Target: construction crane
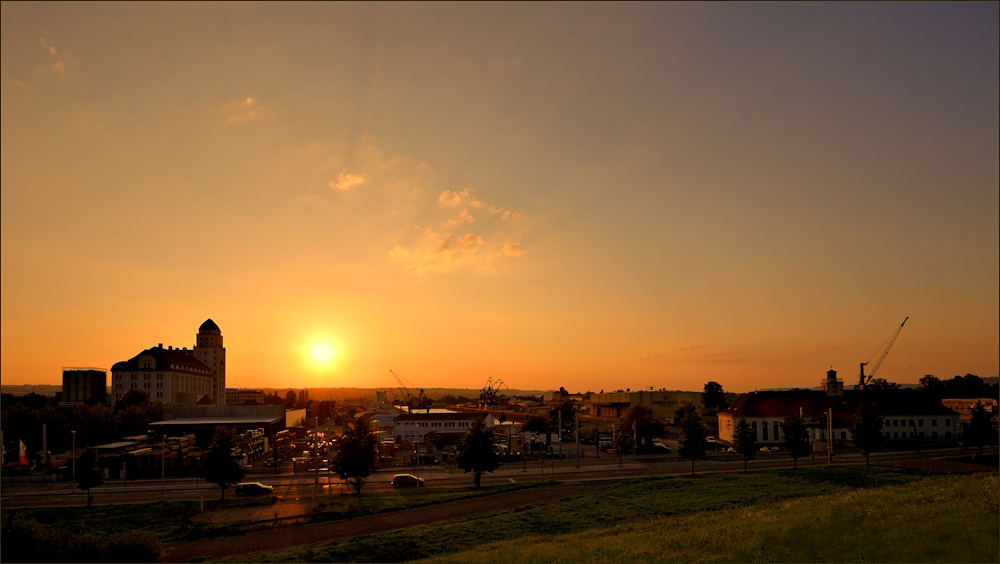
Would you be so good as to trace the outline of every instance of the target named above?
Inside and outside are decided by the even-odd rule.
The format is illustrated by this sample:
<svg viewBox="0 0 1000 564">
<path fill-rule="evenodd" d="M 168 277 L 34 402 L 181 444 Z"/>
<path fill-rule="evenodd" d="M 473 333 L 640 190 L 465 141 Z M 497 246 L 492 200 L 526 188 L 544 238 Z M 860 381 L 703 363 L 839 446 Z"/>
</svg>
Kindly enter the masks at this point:
<svg viewBox="0 0 1000 564">
<path fill-rule="evenodd" d="M 859 388 L 864 388 L 871 380 L 875 375 L 901 331 L 908 319 L 908 315 L 901 324 L 885 342 L 869 357 L 868 361 L 860 363 L 860 371 Z M 871 371 L 866 377 L 864 368 L 879 351 L 883 352 Z M 883 345 L 885 347 L 883 351 Z"/>
<path fill-rule="evenodd" d="M 502 379 L 498 379 L 495 383 L 491 376 L 480 393 L 480 405 L 492 408 L 496 407 L 500 401 L 501 396 L 499 396 L 500 387 L 501 385 L 509 391 L 509 388 Z"/>
<path fill-rule="evenodd" d="M 400 387 L 400 391 L 404 394 L 405 398 L 404 404 L 410 407 L 429 407 L 432 405 L 433 401 L 425 395 L 424 389 L 420 389 L 418 397 L 413 395 L 404 383 L 404 381 L 400 376 L 390 369 L 390 373 L 395 377 Z"/>
</svg>

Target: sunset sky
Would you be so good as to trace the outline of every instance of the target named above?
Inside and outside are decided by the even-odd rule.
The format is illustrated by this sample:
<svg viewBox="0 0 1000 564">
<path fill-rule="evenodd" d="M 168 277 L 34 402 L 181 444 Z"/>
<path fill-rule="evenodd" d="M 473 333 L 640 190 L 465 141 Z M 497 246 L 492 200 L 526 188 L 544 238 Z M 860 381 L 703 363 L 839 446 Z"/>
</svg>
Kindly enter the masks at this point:
<svg viewBox="0 0 1000 564">
<path fill-rule="evenodd" d="M 395 371 L 417 386 L 481 388 L 489 376 L 521 389 L 698 389 L 713 379 L 729 390 L 817 385 L 831 365 L 851 385 L 859 368 L 908 315 L 910 319 L 877 376 L 914 383 L 924 374 L 997 376 L 1000 359 L 1000 51 L 998 3 L 958 4 L 74 4 L 2 3 L 2 383 L 59 383 L 63 366 L 109 367 L 157 344 L 192 347 L 199 324 L 212 317 L 224 334 L 229 387 L 389 386 Z"/>
</svg>

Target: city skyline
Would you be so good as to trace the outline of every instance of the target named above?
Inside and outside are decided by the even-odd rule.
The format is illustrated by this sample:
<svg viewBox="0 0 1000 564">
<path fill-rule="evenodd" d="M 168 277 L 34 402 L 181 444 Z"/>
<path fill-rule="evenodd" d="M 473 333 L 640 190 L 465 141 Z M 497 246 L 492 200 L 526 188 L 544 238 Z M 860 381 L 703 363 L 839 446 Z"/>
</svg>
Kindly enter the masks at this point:
<svg viewBox="0 0 1000 564">
<path fill-rule="evenodd" d="M 1000 359 L 1000 67 L 997 4 L 545 4 L 541 5 L 303 4 L 124 5 L 3 3 L 2 8 L 2 309 L 3 384 L 58 384 L 63 366 L 111 366 L 155 345 L 192 347 L 199 323 L 212 317 L 226 336 L 228 387 L 392 387 L 391 368 L 419 387 L 478 388 L 491 376 L 520 389 L 699 389 L 710 379 L 729 389 L 815 387 L 831 366 L 847 384 L 908 315 L 908 322 L 877 376 L 908 384 L 927 374 L 997 376 Z"/>
</svg>

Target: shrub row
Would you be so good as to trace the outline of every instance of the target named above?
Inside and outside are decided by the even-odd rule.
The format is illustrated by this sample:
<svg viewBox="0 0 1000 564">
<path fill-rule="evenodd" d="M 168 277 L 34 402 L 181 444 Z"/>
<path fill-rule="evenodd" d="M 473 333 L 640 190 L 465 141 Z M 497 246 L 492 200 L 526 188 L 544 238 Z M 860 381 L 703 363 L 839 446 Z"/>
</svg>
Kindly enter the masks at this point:
<svg viewBox="0 0 1000 564">
<path fill-rule="evenodd" d="M 0 559 L 4 562 L 157 562 L 163 552 L 163 546 L 154 533 L 139 531 L 112 534 L 107 536 L 93 535 L 74 535 L 41 525 L 35 520 L 3 511 L 2 516 L 2 537 L 4 541 L 0 550 Z"/>
</svg>

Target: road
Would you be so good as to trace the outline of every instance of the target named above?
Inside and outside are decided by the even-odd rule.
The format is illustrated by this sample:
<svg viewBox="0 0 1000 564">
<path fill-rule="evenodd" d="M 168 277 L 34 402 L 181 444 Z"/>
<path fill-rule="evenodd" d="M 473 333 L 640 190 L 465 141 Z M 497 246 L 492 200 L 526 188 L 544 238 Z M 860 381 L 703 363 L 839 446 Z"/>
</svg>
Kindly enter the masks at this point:
<svg viewBox="0 0 1000 564">
<path fill-rule="evenodd" d="M 528 481 L 555 480 L 566 482 L 587 482 L 690 473 L 692 464 L 673 454 L 617 458 L 583 459 L 578 469 L 574 459 L 502 464 L 498 470 L 483 476 L 483 485 Z M 186 478 L 161 480 L 134 480 L 125 484 L 116 480 L 92 490 L 94 504 L 137 503 L 165 500 L 213 500 L 219 498 L 220 489 L 199 479 Z M 341 493 L 346 487 L 336 476 L 321 473 L 318 486 L 314 474 L 284 472 L 277 474 L 254 474 L 246 476 L 245 481 L 257 481 L 274 486 L 278 507 L 267 511 L 277 510 L 284 516 L 296 508 L 307 507 L 315 495 L 322 493 Z M 4 507 L 75 506 L 86 504 L 86 494 L 79 490 L 74 493 L 70 483 L 4 483 L 1 501 Z M 471 484 L 471 476 L 452 466 L 435 465 L 417 470 L 409 466 L 384 468 L 369 479 L 365 487 L 366 491 L 388 490 L 393 475 L 399 473 L 419 473 L 429 487 L 465 487 Z M 932 461 L 955 457 L 964 454 L 958 448 L 933 451 L 878 453 L 872 455 L 872 465 L 918 467 Z M 696 461 L 696 473 L 743 472 L 743 462 L 734 457 L 727 461 Z M 792 460 L 786 455 L 763 455 L 749 463 L 749 471 L 792 467 Z M 836 455 L 835 464 L 864 464 L 861 454 L 846 453 Z M 826 463 L 826 457 L 817 455 L 815 459 L 809 457 L 798 460 L 800 467 Z M 226 497 L 234 495 L 230 487 Z"/>
</svg>

